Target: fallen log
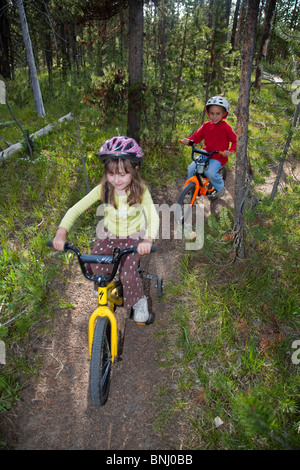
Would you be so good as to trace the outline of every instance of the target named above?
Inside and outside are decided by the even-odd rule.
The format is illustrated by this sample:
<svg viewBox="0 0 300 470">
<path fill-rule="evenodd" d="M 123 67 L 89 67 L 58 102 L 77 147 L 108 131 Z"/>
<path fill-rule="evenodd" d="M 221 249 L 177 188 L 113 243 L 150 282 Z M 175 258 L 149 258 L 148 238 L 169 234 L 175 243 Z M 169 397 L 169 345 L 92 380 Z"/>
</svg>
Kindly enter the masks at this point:
<svg viewBox="0 0 300 470">
<path fill-rule="evenodd" d="M 5 150 L 1 152 L 0 153 L 0 163 L 1 163 L 8 158 L 14 154 L 22 150 L 23 146 L 21 143 L 17 143 L 12 145 Z M 30 137 L 32 139 L 37 139 L 38 137 L 42 137 L 46 135 L 52 131 L 57 125 L 58 124 L 54 123 L 48 125 L 41 129 L 31 134 Z M 60 123 L 64 121 L 65 120 L 71 120 L 73 119 L 71 111 L 70 113 L 58 119 Z"/>
</svg>

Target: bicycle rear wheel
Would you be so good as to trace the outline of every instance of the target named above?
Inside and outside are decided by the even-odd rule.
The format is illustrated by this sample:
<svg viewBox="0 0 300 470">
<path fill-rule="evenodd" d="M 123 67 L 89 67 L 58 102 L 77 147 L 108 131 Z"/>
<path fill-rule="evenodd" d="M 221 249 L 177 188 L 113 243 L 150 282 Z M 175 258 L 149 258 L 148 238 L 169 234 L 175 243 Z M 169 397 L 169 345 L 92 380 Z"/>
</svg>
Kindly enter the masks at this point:
<svg viewBox="0 0 300 470">
<path fill-rule="evenodd" d="M 226 180 L 227 174 L 227 169 L 224 165 L 219 171 L 219 173 L 222 177 L 225 183 Z"/>
<path fill-rule="evenodd" d="M 192 214 L 193 206 L 190 204 L 196 188 L 196 184 L 194 182 L 190 182 L 185 187 L 179 197 L 175 211 L 175 221 L 178 226 L 178 228 L 182 227 L 186 222 L 192 225 L 193 220 Z"/>
<path fill-rule="evenodd" d="M 108 398 L 111 377 L 112 359 L 110 346 L 111 344 L 111 328 L 109 319 L 106 317 L 99 317 L 96 323 L 94 333 L 91 356 L 90 373 L 90 390 L 92 401 L 95 406 L 101 406 L 105 404 Z"/>
</svg>

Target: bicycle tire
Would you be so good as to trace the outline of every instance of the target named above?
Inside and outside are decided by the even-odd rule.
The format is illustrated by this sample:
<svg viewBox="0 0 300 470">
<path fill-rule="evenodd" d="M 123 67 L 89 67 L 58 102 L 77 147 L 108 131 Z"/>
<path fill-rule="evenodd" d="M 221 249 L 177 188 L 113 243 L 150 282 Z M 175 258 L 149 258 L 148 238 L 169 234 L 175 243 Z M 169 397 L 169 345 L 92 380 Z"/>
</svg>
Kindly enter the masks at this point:
<svg viewBox="0 0 300 470">
<path fill-rule="evenodd" d="M 226 181 L 227 173 L 227 169 L 224 165 L 219 171 L 219 173 L 223 179 L 224 183 Z"/>
<path fill-rule="evenodd" d="M 163 293 L 163 281 L 161 277 L 158 277 L 157 280 L 157 286 L 156 284 L 157 292 L 158 296 L 161 297 Z"/>
<path fill-rule="evenodd" d="M 186 185 L 184 188 L 179 197 L 175 211 L 175 222 L 179 225 L 183 226 L 185 222 L 186 222 L 191 218 L 192 206 L 190 206 L 190 203 L 194 194 L 196 188 L 196 184 L 192 181 Z"/>
<path fill-rule="evenodd" d="M 95 325 L 91 356 L 90 373 L 90 390 L 92 402 L 96 406 L 103 406 L 106 402 L 108 398 L 110 386 L 112 362 L 111 349 L 110 347 L 111 343 L 111 327 L 109 319 L 106 317 L 99 317 Z"/>
</svg>

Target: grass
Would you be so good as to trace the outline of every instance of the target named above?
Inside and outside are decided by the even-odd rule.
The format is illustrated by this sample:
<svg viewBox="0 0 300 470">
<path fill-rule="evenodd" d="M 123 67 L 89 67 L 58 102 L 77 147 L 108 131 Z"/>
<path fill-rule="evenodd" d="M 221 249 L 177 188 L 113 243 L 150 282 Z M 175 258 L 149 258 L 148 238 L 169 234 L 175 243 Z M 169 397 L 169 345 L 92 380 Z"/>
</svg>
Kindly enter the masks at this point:
<svg viewBox="0 0 300 470">
<path fill-rule="evenodd" d="M 183 424 L 185 438 L 181 445 L 186 449 L 299 449 L 300 404 L 299 399 L 299 366 L 292 361 L 293 341 L 299 339 L 300 331 L 299 272 L 297 268 L 298 236 L 298 223 L 289 219 L 289 213 L 298 213 L 299 198 L 297 190 L 287 195 L 279 196 L 273 205 L 266 199 L 255 212 L 256 216 L 267 217 L 272 227 L 268 232 L 267 244 L 265 236 L 257 237 L 257 226 L 247 226 L 251 236 L 257 241 L 255 247 L 246 260 L 224 266 L 224 250 L 219 255 L 220 265 L 204 261 L 203 253 L 193 253 L 184 262 L 181 271 L 181 282 L 168 287 L 165 301 L 176 305 L 165 330 L 168 353 L 162 362 L 162 367 L 170 368 L 177 379 L 175 388 L 167 391 L 170 404 L 167 422 L 179 416 Z M 215 224 L 211 222 L 207 228 L 213 227 L 214 241 L 218 240 Z M 219 219 L 219 240 L 223 238 L 222 223 Z M 207 232 L 206 236 L 208 240 L 212 233 Z M 215 257 L 219 252 L 215 246 Z"/>
</svg>

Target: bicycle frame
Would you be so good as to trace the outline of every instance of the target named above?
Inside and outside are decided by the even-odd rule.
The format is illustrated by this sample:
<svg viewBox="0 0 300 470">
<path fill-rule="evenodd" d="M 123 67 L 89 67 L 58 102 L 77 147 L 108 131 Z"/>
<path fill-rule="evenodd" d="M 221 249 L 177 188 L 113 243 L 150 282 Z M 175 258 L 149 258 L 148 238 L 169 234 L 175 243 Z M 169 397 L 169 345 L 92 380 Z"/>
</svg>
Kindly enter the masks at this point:
<svg viewBox="0 0 300 470">
<path fill-rule="evenodd" d="M 210 193 L 214 191 L 214 188 L 209 189 L 204 186 L 208 186 L 210 182 L 209 178 L 203 176 L 204 172 L 202 173 L 197 173 L 190 178 L 185 182 L 184 187 L 186 187 L 190 182 L 194 182 L 196 186 L 190 205 L 192 206 L 194 203 L 197 195 L 202 195 L 206 196 Z M 223 154 L 219 151 L 208 152 L 204 150 L 195 148 L 192 140 L 192 153 L 191 157 L 193 161 L 197 161 L 198 156 L 195 159 L 194 154 L 196 153 L 203 156 L 207 157 L 206 163 L 208 162 L 212 155 L 216 153 Z M 204 161 L 202 159 L 203 166 L 204 170 Z"/>
<path fill-rule="evenodd" d="M 112 298 L 111 295 L 117 285 L 114 281 L 106 286 L 98 286 L 98 308 L 94 311 L 90 317 L 88 327 L 88 343 L 89 357 L 91 357 L 92 345 L 94 335 L 95 323 L 97 317 L 101 317 L 108 316 L 111 326 L 111 349 L 112 363 L 114 360 L 117 355 L 117 322 L 113 312 L 114 312 L 114 306 L 117 305 L 119 306 L 122 305 L 122 298 L 118 296 L 116 298 Z M 109 307 L 108 306 L 108 301 L 110 302 Z"/>
<path fill-rule="evenodd" d="M 199 177 L 195 175 L 194 176 L 190 178 L 185 182 L 184 187 L 186 187 L 190 182 L 194 182 L 196 186 L 190 205 L 193 205 L 198 194 L 206 196 L 208 194 L 206 193 L 210 193 L 215 189 L 213 188 L 210 189 L 203 187 L 208 185 L 210 181 L 208 178 L 203 178 L 203 182 L 202 180 L 200 185 Z"/>
</svg>

